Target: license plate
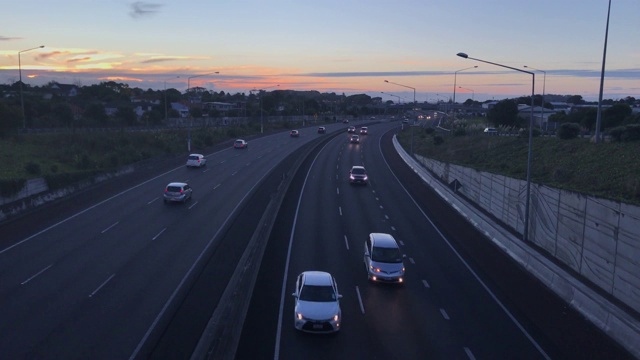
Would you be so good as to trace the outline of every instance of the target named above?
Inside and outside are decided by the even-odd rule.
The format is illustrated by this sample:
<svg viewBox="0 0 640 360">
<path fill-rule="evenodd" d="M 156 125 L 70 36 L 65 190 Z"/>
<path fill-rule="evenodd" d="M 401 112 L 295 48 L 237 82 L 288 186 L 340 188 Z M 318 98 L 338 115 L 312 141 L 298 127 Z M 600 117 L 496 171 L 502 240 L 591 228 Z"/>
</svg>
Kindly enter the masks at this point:
<svg viewBox="0 0 640 360">
<path fill-rule="evenodd" d="M 313 329 L 321 329 L 323 328 L 322 324 L 313 324 Z"/>
</svg>

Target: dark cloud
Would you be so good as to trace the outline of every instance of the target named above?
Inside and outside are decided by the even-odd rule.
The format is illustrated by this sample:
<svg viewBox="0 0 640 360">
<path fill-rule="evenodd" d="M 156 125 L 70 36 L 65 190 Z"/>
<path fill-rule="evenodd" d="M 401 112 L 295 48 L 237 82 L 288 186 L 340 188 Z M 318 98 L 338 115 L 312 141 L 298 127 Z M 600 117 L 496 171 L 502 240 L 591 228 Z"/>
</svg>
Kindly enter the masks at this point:
<svg viewBox="0 0 640 360">
<path fill-rule="evenodd" d="M 20 40 L 23 38 L 16 37 L 12 37 L 0 36 L 0 41 L 9 41 Z"/>
<path fill-rule="evenodd" d="M 182 58 L 165 57 L 161 58 L 155 58 L 142 61 L 140 62 L 144 64 L 153 63 L 165 62 L 178 60 L 182 60 Z"/>
<path fill-rule="evenodd" d="M 87 56 L 88 57 L 78 58 L 70 59 L 65 62 L 70 63 L 79 62 L 88 61 L 92 60 L 92 58 Z"/>
<path fill-rule="evenodd" d="M 150 16 L 158 12 L 163 5 L 162 4 L 152 3 L 141 1 L 137 1 L 133 3 L 132 2 L 131 7 L 130 16 L 134 18 L 140 18 L 146 16 Z"/>
</svg>

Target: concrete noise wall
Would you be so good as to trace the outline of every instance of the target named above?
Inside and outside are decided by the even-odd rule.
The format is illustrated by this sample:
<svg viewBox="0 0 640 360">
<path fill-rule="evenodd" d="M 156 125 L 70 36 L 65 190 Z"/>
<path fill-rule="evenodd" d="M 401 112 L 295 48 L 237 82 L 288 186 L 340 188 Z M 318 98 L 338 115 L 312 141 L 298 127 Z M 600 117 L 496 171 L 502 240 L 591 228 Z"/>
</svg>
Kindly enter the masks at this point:
<svg viewBox="0 0 640 360">
<path fill-rule="evenodd" d="M 640 312 L 640 207 L 531 183 L 529 240 L 609 294 L 622 301 L 636 311 Z M 457 192 L 521 234 L 524 230 L 526 191 L 526 181 L 485 172 L 416 156 L 417 159 L 438 178 L 456 188 Z"/>
</svg>

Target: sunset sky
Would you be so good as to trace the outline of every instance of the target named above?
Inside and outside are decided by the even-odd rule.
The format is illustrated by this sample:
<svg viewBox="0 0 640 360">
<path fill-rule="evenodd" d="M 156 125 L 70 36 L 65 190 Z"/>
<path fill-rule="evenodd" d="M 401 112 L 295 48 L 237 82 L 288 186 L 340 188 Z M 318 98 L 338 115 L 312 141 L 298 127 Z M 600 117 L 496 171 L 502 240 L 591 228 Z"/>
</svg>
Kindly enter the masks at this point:
<svg viewBox="0 0 640 360">
<path fill-rule="evenodd" d="M 531 94 L 531 75 L 455 56 L 462 51 L 472 57 L 521 69 L 524 65 L 547 72 L 536 72 L 535 92 L 550 94 L 578 94 L 589 100 L 597 100 L 603 56 L 608 0 L 602 0 L 322 0 L 162 0 L 140 1 L 116 0 L 0 0 L 0 84 L 11 84 L 19 80 L 18 52 L 20 56 L 23 81 L 31 85 L 43 85 L 51 81 L 85 86 L 111 80 L 146 89 L 175 88 L 185 92 L 187 85 L 234 93 L 281 85 L 278 89 L 309 90 L 350 94 L 363 93 L 389 100 L 411 102 L 416 88 L 416 101 L 447 101 L 452 97 L 455 71 L 479 66 L 456 73 L 456 102 L 462 102 L 471 97 L 480 101 Z M 640 0 L 612 0 L 604 89 L 604 99 L 640 98 Z"/>
</svg>

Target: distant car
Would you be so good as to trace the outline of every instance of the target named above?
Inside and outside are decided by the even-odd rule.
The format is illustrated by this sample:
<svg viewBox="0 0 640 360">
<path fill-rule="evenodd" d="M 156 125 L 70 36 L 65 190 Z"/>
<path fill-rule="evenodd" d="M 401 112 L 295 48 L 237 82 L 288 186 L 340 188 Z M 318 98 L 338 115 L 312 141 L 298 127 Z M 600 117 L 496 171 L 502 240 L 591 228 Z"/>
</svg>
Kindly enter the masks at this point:
<svg viewBox="0 0 640 360">
<path fill-rule="evenodd" d="M 352 167 L 349 173 L 349 178 L 350 184 L 362 184 L 366 185 L 368 182 L 368 176 L 366 171 L 364 167 L 362 166 L 352 166 Z"/>
<path fill-rule="evenodd" d="M 349 120 L 347 119 L 343 119 L 342 123 L 349 123 Z"/>
<path fill-rule="evenodd" d="M 188 167 L 199 167 L 206 166 L 206 158 L 201 154 L 190 154 L 186 163 L 187 168 Z"/>
<path fill-rule="evenodd" d="M 181 202 L 183 203 L 192 198 L 192 188 L 187 183 L 179 182 L 172 182 L 167 185 L 164 192 L 163 197 L 164 203 L 166 204 L 170 202 Z"/>
<path fill-rule="evenodd" d="M 248 142 L 242 139 L 237 139 L 234 143 L 233 147 L 236 149 L 244 149 L 248 148 Z"/>
<path fill-rule="evenodd" d="M 347 132 L 350 133 L 354 133 L 356 132 L 356 128 L 354 126 L 350 126 L 347 128 Z"/>
<path fill-rule="evenodd" d="M 293 137 L 299 137 L 299 131 L 297 130 L 291 130 L 290 132 L 290 136 Z"/>
<path fill-rule="evenodd" d="M 367 135 L 368 133 L 368 128 L 366 127 L 361 127 L 360 130 L 360 134 L 363 135 Z"/>
<path fill-rule="evenodd" d="M 364 247 L 364 262 L 367 272 L 369 280 L 379 282 L 404 283 L 405 269 L 403 261 L 405 257 L 400 250 L 398 244 L 392 235 L 383 233 L 371 233 L 365 242 Z"/>
<path fill-rule="evenodd" d="M 375 116 L 371 116 L 370 118 L 371 120 L 375 120 L 377 118 Z"/>
<path fill-rule="evenodd" d="M 408 122 L 408 119 L 403 119 L 402 122 L 404 124 L 408 124 L 409 120 Z"/>
<path fill-rule="evenodd" d="M 317 129 L 318 134 L 325 134 L 326 132 L 326 128 L 323 126 L 318 127 L 318 131 Z"/>
<path fill-rule="evenodd" d="M 360 144 L 360 140 L 359 135 L 352 135 L 350 138 L 350 143 Z"/>
<path fill-rule="evenodd" d="M 498 134 L 498 130 L 496 128 L 488 127 L 484 129 L 484 133 L 490 135 L 496 135 Z"/>
<path fill-rule="evenodd" d="M 331 333 L 339 331 L 341 326 L 341 311 L 339 299 L 343 297 L 338 291 L 337 285 L 333 276 L 329 273 L 321 271 L 305 271 L 298 276 L 296 281 L 295 290 L 291 295 L 295 297 L 294 318 L 294 327 L 298 330 L 305 332 L 322 333 Z"/>
</svg>

